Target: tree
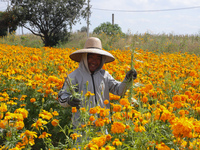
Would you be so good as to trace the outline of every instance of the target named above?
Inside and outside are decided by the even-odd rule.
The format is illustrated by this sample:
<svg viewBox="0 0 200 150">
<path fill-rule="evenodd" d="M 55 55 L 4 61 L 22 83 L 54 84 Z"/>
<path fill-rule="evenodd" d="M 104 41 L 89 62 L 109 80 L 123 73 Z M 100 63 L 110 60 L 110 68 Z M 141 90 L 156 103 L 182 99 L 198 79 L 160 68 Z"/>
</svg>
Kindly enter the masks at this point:
<svg viewBox="0 0 200 150">
<path fill-rule="evenodd" d="M 80 20 L 81 17 L 86 18 L 86 9 L 84 6 L 86 5 L 85 0 L 33 0 L 35 1 L 27 0 L 12 0 L 11 3 L 16 15 L 20 21 L 20 25 L 31 31 L 34 35 L 40 36 L 45 46 L 52 46 L 56 45 L 59 41 L 63 41 L 68 39 L 71 27 Z"/>
<path fill-rule="evenodd" d="M 85 26 L 83 26 L 80 31 L 83 32 L 87 32 L 87 27 Z"/>
<path fill-rule="evenodd" d="M 11 32 L 16 31 L 18 23 L 18 22 L 14 16 L 13 12 L 11 11 L 7 11 L 3 12 L 0 12 L 0 36 L 6 36 L 8 32 L 8 27 L 9 29 L 9 33 L 13 33 Z"/>
<path fill-rule="evenodd" d="M 112 25 L 110 22 L 106 22 L 106 23 L 99 24 L 101 25 L 97 27 L 93 30 L 93 33 L 99 34 L 104 33 L 107 35 L 110 35 L 123 34 L 122 30 L 121 32 L 121 27 L 117 26 L 119 25 L 117 24 Z"/>
</svg>

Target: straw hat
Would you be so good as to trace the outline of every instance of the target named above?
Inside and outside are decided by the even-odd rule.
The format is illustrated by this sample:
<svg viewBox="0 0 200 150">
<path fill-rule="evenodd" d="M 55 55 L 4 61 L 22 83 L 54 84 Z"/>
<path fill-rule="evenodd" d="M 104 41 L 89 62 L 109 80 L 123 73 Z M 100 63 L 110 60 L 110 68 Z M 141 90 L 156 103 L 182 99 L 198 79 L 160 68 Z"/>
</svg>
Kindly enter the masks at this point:
<svg viewBox="0 0 200 150">
<path fill-rule="evenodd" d="M 69 57 L 73 60 L 77 62 L 80 62 L 82 57 L 82 54 L 85 53 L 90 53 L 99 54 L 105 56 L 106 56 L 105 63 L 107 63 L 111 62 L 115 60 L 114 56 L 110 53 L 104 50 L 102 50 L 102 47 L 101 40 L 95 37 L 89 37 L 86 41 L 84 48 L 85 49 L 81 49 L 76 51 L 71 54 L 70 55 Z"/>
</svg>

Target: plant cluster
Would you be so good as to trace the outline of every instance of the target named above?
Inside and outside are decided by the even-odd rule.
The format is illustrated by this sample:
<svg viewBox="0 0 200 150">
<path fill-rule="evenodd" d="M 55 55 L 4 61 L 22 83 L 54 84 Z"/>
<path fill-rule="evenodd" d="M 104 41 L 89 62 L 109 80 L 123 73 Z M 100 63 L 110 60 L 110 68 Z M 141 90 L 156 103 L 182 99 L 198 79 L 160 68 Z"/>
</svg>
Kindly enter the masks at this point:
<svg viewBox="0 0 200 150">
<path fill-rule="evenodd" d="M 89 110 L 86 106 L 76 110 L 76 108 L 62 108 L 57 101 L 57 95 L 63 84 L 66 73 L 70 73 L 78 67 L 78 63 L 74 62 L 68 58 L 69 54 L 75 50 L 74 48 L 32 48 L 0 44 L 0 99 L 1 103 L 0 108 L 0 137 L 1 149 L 8 149 L 12 150 L 19 149 L 84 149 L 88 150 L 97 149 L 105 150 L 124 149 L 172 149 L 176 150 L 181 149 L 200 149 L 200 93 L 200 82 L 199 78 L 200 70 L 200 59 L 196 54 L 180 53 L 156 53 L 136 48 L 134 54 L 134 59 L 131 60 L 133 52 L 128 49 L 121 50 L 117 49 L 108 51 L 114 55 L 116 59 L 114 62 L 104 65 L 103 69 L 107 70 L 114 78 L 120 81 L 124 79 L 126 73 L 132 66 L 138 71 L 138 78 L 134 81 L 132 89 L 128 90 L 123 97 L 116 96 L 110 93 L 110 100 L 105 100 L 106 108 L 101 108 L 97 106 Z M 81 115 L 80 120 L 80 125 L 77 130 L 73 130 L 71 124 L 71 119 L 76 111 L 80 111 Z M 94 94 L 89 91 L 85 95 L 81 95 L 86 99 Z"/>
</svg>

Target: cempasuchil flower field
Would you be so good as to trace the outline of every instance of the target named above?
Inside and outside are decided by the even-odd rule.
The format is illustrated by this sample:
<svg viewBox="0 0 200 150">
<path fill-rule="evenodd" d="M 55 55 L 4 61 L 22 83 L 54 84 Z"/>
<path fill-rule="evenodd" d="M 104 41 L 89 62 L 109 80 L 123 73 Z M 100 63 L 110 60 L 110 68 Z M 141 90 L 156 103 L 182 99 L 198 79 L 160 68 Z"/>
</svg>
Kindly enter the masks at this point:
<svg viewBox="0 0 200 150">
<path fill-rule="evenodd" d="M 111 108 L 101 108 L 97 106 L 89 110 L 85 107 L 80 108 L 81 117 L 82 121 L 78 130 L 74 132 L 71 122 L 77 109 L 73 107 L 69 108 L 61 107 L 58 101 L 57 95 L 63 84 L 66 73 L 70 73 L 78 67 L 78 64 L 69 59 L 69 55 L 76 49 L 46 48 L 32 48 L 0 44 L 0 142 L 2 150 L 44 149 L 78 149 L 93 150 L 150 149 L 166 150 L 170 149 L 179 150 L 188 149 L 193 150 L 200 149 L 200 59 L 196 54 L 180 53 L 165 53 L 159 54 L 138 49 L 134 49 L 133 67 L 137 70 L 138 76 L 131 87 L 123 97 L 116 96 L 110 93 L 110 100 L 105 100 L 105 104 L 111 104 Z M 104 65 L 103 69 L 107 70 L 115 79 L 121 81 L 124 79 L 126 72 L 130 70 L 131 64 L 131 49 L 124 50 L 117 49 L 109 51 L 116 59 L 114 62 Z M 89 91 L 84 96 L 86 99 L 94 94 Z"/>
</svg>

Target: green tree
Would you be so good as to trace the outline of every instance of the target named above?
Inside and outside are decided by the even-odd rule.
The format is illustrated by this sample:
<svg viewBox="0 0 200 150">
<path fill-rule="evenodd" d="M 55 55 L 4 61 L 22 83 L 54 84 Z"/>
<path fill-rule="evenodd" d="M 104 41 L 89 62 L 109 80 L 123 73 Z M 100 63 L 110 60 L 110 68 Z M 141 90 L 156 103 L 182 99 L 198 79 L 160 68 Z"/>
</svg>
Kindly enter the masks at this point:
<svg viewBox="0 0 200 150">
<path fill-rule="evenodd" d="M 111 35 L 122 34 L 123 36 L 123 32 L 121 31 L 121 27 L 117 26 L 119 25 L 117 24 L 112 25 L 110 22 L 106 22 L 106 23 L 99 24 L 101 25 L 97 27 L 93 30 L 93 33 L 98 34 L 105 33 L 107 35 Z"/>
<path fill-rule="evenodd" d="M 13 11 L 6 11 L 4 12 L 0 12 L 0 36 L 6 36 L 8 32 L 8 27 L 9 29 L 9 33 L 13 33 L 11 32 L 16 31 L 18 23 L 17 19 L 14 17 Z"/>
<path fill-rule="evenodd" d="M 35 1 L 27 0 L 12 0 L 11 3 L 16 15 L 20 21 L 20 25 L 24 27 L 30 31 L 35 35 L 40 36 L 45 46 L 54 46 L 60 41 L 65 41 L 69 39 L 71 27 L 79 21 L 81 17 L 85 18 L 87 13 L 86 9 L 86 5 L 85 0 L 33 0 Z"/>
</svg>

